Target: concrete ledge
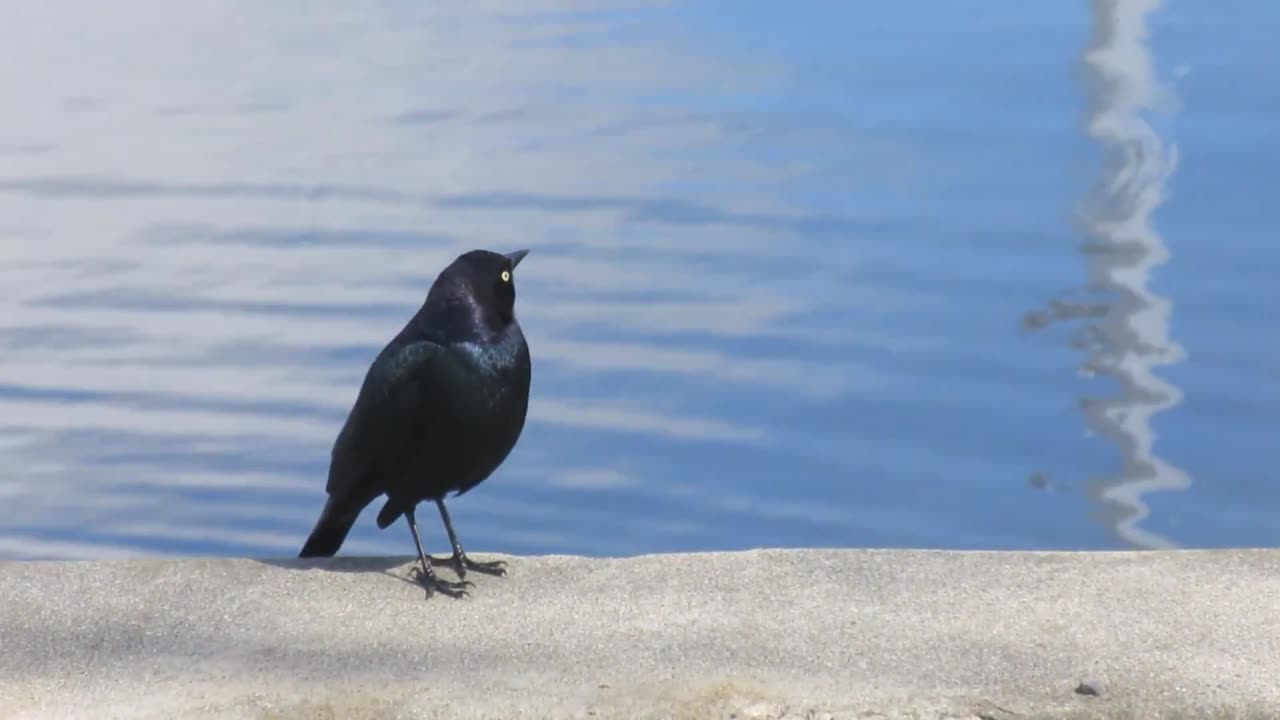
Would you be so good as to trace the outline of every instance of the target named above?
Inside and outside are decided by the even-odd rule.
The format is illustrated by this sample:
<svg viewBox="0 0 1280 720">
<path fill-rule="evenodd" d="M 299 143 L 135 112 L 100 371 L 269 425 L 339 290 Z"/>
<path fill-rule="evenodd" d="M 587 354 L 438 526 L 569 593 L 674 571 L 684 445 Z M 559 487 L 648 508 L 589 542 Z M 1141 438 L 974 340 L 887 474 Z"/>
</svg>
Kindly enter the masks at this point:
<svg viewBox="0 0 1280 720">
<path fill-rule="evenodd" d="M 339 558 L 331 561 L 171 560 L 0 563 L 0 717 L 5 718 L 690 718 L 1280 718 L 1280 550 L 1101 553 L 1020 553 L 813 550 L 588 559 L 573 557 L 510 558 L 508 578 L 477 577 L 470 599 L 431 598 L 404 581 L 409 559 Z M 1076 692 L 1083 681 L 1099 691 L 1097 696 Z"/>
</svg>

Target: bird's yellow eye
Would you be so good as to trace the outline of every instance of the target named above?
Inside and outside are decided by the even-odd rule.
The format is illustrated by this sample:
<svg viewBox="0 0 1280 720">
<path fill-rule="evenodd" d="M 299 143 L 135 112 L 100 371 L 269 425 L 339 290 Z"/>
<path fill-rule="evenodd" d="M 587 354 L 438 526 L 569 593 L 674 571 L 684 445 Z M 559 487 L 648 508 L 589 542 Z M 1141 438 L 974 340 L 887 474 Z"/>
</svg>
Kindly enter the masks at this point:
<svg viewBox="0 0 1280 720">
<path fill-rule="evenodd" d="M 503 282 L 509 282 L 511 278 L 511 274 L 508 270 L 503 270 L 500 277 Z"/>
</svg>

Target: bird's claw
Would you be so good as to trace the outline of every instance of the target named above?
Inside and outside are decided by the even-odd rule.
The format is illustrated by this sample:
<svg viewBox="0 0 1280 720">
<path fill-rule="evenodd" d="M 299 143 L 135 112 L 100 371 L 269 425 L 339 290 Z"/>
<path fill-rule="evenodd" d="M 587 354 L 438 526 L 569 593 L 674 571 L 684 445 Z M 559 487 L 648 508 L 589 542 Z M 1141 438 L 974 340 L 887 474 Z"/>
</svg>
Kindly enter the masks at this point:
<svg viewBox="0 0 1280 720">
<path fill-rule="evenodd" d="M 464 555 L 463 555 L 460 562 L 456 561 L 460 567 L 472 570 L 481 573 L 500 577 L 506 575 L 505 561 L 497 560 L 485 562 L 475 561 Z M 460 569 L 459 576 L 463 577 L 463 573 Z"/>
<path fill-rule="evenodd" d="M 501 560 L 483 562 L 473 560 L 463 552 L 448 558 L 431 557 L 430 559 L 433 565 L 447 565 L 453 568 L 460 578 L 464 578 L 468 569 L 479 573 L 501 577 L 506 575 L 506 562 Z"/>
<path fill-rule="evenodd" d="M 415 565 L 410 572 L 412 579 L 426 589 L 428 598 L 434 591 L 453 598 L 461 598 L 469 594 L 467 588 L 474 587 L 474 583 L 464 580 L 457 582 L 448 581 L 432 573 L 426 573 L 419 566 Z"/>
</svg>

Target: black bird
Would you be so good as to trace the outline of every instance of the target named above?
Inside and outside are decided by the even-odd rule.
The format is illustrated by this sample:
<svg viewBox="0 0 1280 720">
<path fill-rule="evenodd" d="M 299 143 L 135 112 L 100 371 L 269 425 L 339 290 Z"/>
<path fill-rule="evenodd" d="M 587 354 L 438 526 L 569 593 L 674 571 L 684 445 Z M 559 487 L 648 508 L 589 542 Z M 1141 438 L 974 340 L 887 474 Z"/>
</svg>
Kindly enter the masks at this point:
<svg viewBox="0 0 1280 720">
<path fill-rule="evenodd" d="M 460 255 L 438 275 L 419 310 L 381 351 L 368 370 L 353 407 L 332 448 L 325 506 L 298 557 L 334 556 L 364 507 L 383 494 L 388 496 L 376 519 L 381 530 L 405 515 L 422 566 L 418 578 L 427 590 L 458 597 L 466 593 L 465 570 L 504 575 L 503 562 L 482 563 L 469 559 L 460 544 L 444 502 L 447 492 L 461 495 L 487 478 L 506 458 L 522 433 L 527 411 L 531 373 L 530 351 L 514 313 L 515 293 L 513 272 L 528 250 L 502 254 L 477 249 Z M 425 500 L 435 501 L 452 545 L 452 563 L 462 581 L 455 583 L 437 577 L 419 539 L 415 516 L 416 505 Z"/>
</svg>

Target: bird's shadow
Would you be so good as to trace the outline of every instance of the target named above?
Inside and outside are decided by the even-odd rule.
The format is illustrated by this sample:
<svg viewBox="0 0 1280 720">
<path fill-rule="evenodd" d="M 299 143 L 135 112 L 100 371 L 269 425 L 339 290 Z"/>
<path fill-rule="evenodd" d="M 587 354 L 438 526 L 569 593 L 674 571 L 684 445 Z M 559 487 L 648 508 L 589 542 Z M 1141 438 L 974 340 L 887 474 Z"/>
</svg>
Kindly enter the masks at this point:
<svg viewBox="0 0 1280 720">
<path fill-rule="evenodd" d="M 326 558 L 259 558 L 258 562 L 285 570 L 300 571 L 312 570 L 345 573 L 378 573 L 401 581 L 416 587 L 423 587 L 415 577 L 412 570 L 420 564 L 416 556 L 337 556 Z M 455 568 L 450 558 L 427 556 L 433 568 L 445 568 L 452 572 Z M 396 568 L 403 568 L 403 572 L 396 572 Z"/>
</svg>

